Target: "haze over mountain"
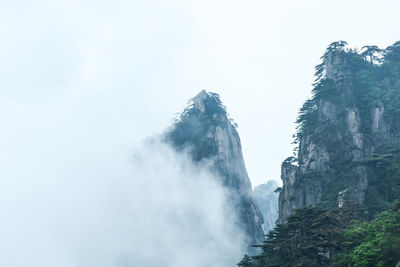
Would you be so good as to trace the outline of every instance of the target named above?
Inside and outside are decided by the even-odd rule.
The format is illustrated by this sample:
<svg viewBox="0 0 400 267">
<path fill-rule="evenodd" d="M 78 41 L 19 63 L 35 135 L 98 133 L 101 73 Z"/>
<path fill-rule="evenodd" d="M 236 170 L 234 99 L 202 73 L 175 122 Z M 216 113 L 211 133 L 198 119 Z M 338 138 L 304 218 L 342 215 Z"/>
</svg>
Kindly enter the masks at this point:
<svg viewBox="0 0 400 267">
<path fill-rule="evenodd" d="M 254 188 L 254 197 L 264 219 L 263 229 L 265 234 L 269 233 L 269 231 L 273 229 L 275 225 L 278 218 L 278 201 L 279 193 L 275 190 L 279 188 L 279 184 L 274 180 L 270 180 L 263 184 L 259 185 Z"/>
<path fill-rule="evenodd" d="M 397 109 L 397 60 L 385 56 L 386 63 L 379 63 L 371 46 L 364 55 L 363 45 L 375 44 L 385 51 L 400 37 L 399 17 L 400 1 L 352 0 L 289 0 L 275 1 L 205 0 L 201 1 L 173 0 L 137 1 L 15 0 L 2 1 L 0 11 L 0 214 L 0 266 L 64 267 L 191 266 L 235 266 L 248 248 L 248 244 L 260 237 L 261 214 L 271 226 L 275 214 L 273 209 L 263 210 L 264 195 L 252 197 L 251 188 L 265 183 L 267 178 L 281 182 L 282 169 L 285 182 L 277 191 L 281 191 L 281 222 L 291 222 L 277 225 L 271 245 L 281 241 L 282 254 L 262 243 L 264 256 L 273 251 L 279 266 L 301 264 L 309 266 L 310 257 L 326 264 L 339 260 L 342 265 L 396 266 L 398 262 L 398 216 L 396 212 L 398 147 L 388 144 L 395 140 Z M 164 140 L 164 134 L 173 128 L 175 113 L 186 109 L 186 102 L 203 89 L 218 94 L 239 127 L 231 120 L 221 132 L 231 135 L 240 135 L 240 149 L 223 149 L 218 164 L 200 154 L 196 158 L 185 144 L 181 149 L 172 148 Z M 347 64 L 332 59 L 330 63 L 347 66 L 343 72 L 351 74 L 341 86 L 337 79 L 303 109 L 317 118 L 302 120 L 316 123 L 304 126 L 304 138 L 297 138 L 298 144 L 292 144 L 297 112 L 307 98 L 313 98 L 314 69 L 325 49 L 332 41 L 345 39 L 359 52 L 343 47 Z M 338 172 L 335 147 L 340 139 L 337 149 L 350 164 Z M 326 134 L 335 145 L 319 142 L 321 134 Z M 325 114 L 333 119 L 327 134 Z M 298 145 L 298 153 L 280 165 Z M 342 209 L 355 202 L 354 211 Z M 334 69 L 320 69 L 339 75 Z M 307 233 L 290 237 L 287 233 Z M 355 103 L 346 103 L 347 95 Z M 214 124 L 206 134 L 218 128 Z M 337 98 L 324 94 L 332 91 Z M 222 140 L 239 140 L 235 137 Z"/>
</svg>

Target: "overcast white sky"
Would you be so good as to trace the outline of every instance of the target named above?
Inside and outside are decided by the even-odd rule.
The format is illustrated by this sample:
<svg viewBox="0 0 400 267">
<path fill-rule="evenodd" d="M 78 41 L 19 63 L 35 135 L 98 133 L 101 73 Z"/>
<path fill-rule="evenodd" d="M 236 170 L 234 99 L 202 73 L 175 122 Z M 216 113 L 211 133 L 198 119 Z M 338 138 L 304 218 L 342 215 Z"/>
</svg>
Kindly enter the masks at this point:
<svg viewBox="0 0 400 267">
<path fill-rule="evenodd" d="M 0 16 L 0 121 L 2 125 L 1 137 L 1 164 L 9 167 L 2 173 L 12 172 L 11 166 L 22 166 L 32 158 L 61 157 L 67 166 L 76 160 L 75 154 L 91 157 L 112 147 L 134 146 L 146 137 L 162 132 L 172 121 L 176 112 L 182 111 L 187 101 L 202 89 L 219 93 L 229 112 L 238 124 L 246 163 L 253 185 L 262 183 L 269 179 L 279 179 L 281 161 L 292 153 L 291 141 L 298 109 L 310 94 L 314 68 L 327 45 L 333 41 L 345 40 L 353 47 L 375 44 L 385 47 L 400 39 L 399 2 L 394 1 L 294 0 L 213 0 L 191 1 L 186 0 L 98 1 L 42 1 L 1 0 Z"/>
</svg>

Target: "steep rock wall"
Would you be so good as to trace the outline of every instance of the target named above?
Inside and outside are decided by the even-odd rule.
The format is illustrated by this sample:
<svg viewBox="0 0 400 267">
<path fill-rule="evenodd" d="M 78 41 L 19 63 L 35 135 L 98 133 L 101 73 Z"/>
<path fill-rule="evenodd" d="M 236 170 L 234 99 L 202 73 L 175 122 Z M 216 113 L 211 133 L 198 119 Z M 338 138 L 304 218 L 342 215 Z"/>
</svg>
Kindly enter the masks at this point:
<svg viewBox="0 0 400 267">
<path fill-rule="evenodd" d="M 209 168 L 211 172 L 215 173 L 220 182 L 227 190 L 229 199 L 236 209 L 238 221 L 236 223 L 245 232 L 248 244 L 259 244 L 264 238 L 264 233 L 262 227 L 263 221 L 263 217 L 253 197 L 251 183 L 248 176 L 242 153 L 241 142 L 234 123 L 228 118 L 227 113 L 217 94 L 211 93 L 204 90 L 192 99 L 191 103 L 185 110 L 174 125 L 166 134 L 166 139 L 177 151 L 187 150 L 194 161 L 203 164 Z"/>
<path fill-rule="evenodd" d="M 279 222 L 283 223 L 288 215 L 293 214 L 293 209 L 308 206 L 321 206 L 328 209 L 351 206 L 366 207 L 366 199 L 369 188 L 369 181 L 372 170 L 366 163 L 382 145 L 398 143 L 399 130 L 394 125 L 397 119 L 394 115 L 389 122 L 385 105 L 392 107 L 398 105 L 386 97 L 393 89 L 395 77 L 388 71 L 386 77 L 384 66 L 367 61 L 355 51 L 344 48 L 344 44 L 340 42 L 331 45 L 323 57 L 323 63 L 316 68 L 319 77 L 315 86 L 313 98 L 307 101 L 300 111 L 298 132 L 296 138 L 298 146 L 297 155 L 286 160 L 282 165 L 281 177 L 283 184 L 279 198 Z M 390 201 L 388 196 L 384 201 Z"/>
</svg>

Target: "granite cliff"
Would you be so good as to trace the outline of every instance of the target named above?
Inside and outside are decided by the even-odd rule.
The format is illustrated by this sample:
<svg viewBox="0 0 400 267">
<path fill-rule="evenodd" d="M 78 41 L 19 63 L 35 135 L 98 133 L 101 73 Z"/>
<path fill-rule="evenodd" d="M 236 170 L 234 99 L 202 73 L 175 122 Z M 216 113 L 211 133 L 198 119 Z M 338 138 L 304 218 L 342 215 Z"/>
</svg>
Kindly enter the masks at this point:
<svg viewBox="0 0 400 267">
<path fill-rule="evenodd" d="M 297 148 L 294 157 L 289 157 L 282 163 L 281 176 L 283 183 L 279 198 L 279 223 L 285 222 L 286 217 L 292 214 L 294 209 L 311 205 L 329 209 L 340 207 L 354 206 L 365 208 L 371 216 L 376 212 L 389 208 L 398 195 L 395 184 L 397 179 L 390 174 L 394 169 L 399 148 L 400 102 L 400 85 L 399 80 L 400 42 L 381 50 L 375 46 L 367 46 L 360 51 L 348 49 L 345 42 L 341 41 L 331 44 L 322 58 L 322 63 L 316 67 L 316 81 L 312 98 L 306 101 L 300 112 L 296 137 Z"/>
<path fill-rule="evenodd" d="M 215 173 L 219 183 L 227 189 L 229 200 L 235 208 L 237 220 L 236 224 L 243 229 L 247 239 L 246 242 L 248 245 L 262 242 L 264 238 L 264 233 L 262 228 L 263 218 L 252 195 L 252 188 L 250 180 L 248 176 L 243 157 L 240 138 L 236 129 L 236 125 L 228 116 L 226 110 L 217 94 L 203 90 L 196 96 L 191 101 L 189 105 L 179 117 L 170 130 L 166 133 L 165 138 L 166 142 L 170 143 L 177 151 L 188 151 L 195 163 L 202 164 L 213 173 Z"/>
</svg>

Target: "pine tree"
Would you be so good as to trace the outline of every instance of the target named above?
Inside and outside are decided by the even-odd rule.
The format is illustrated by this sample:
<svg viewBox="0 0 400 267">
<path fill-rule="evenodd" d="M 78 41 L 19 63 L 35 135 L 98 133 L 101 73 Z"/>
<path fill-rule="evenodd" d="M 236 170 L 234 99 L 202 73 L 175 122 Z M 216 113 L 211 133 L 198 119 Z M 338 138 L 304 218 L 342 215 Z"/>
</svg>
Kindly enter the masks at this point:
<svg viewBox="0 0 400 267">
<path fill-rule="evenodd" d="M 251 262 L 252 262 L 251 259 L 251 257 L 247 255 L 244 255 L 243 259 L 237 264 L 237 266 L 242 267 L 251 267 L 253 266 Z"/>
</svg>

